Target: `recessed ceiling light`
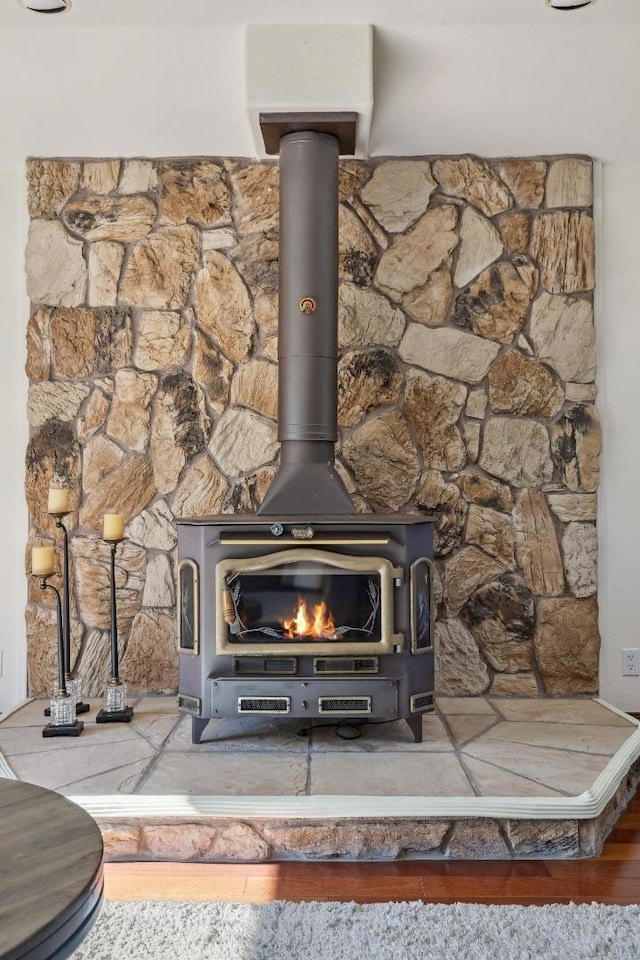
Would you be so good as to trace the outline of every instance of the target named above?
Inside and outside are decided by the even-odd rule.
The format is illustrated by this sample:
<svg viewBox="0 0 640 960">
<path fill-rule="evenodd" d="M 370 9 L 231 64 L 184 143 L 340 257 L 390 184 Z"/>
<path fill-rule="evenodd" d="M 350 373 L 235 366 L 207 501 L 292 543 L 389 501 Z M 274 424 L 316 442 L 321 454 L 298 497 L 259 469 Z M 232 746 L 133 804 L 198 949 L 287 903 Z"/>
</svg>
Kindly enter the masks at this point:
<svg viewBox="0 0 640 960">
<path fill-rule="evenodd" d="M 71 6 L 71 0 L 18 0 L 19 4 L 24 8 L 30 11 L 45 14 L 53 14 L 66 12 Z"/>
<path fill-rule="evenodd" d="M 590 5 L 596 1 L 594 0 L 546 0 L 547 5 L 555 9 L 562 10 L 576 10 Z"/>
</svg>

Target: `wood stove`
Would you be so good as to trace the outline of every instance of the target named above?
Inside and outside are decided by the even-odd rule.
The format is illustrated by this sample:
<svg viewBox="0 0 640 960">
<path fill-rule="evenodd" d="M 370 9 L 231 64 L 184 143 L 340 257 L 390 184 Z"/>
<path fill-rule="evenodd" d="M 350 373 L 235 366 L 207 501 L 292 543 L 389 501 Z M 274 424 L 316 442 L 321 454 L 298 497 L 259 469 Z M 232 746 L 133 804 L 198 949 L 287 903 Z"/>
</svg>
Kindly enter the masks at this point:
<svg viewBox="0 0 640 960">
<path fill-rule="evenodd" d="M 257 516 L 228 515 L 179 521 L 179 596 L 180 708 L 192 715 L 192 739 L 198 743 L 209 718 L 247 715 L 378 720 L 406 719 L 417 741 L 421 740 L 421 714 L 433 708 L 434 675 L 432 577 L 432 520 L 426 517 L 357 514 L 333 463 L 337 435 L 337 272 L 338 160 L 340 150 L 352 152 L 343 113 L 332 120 L 327 115 L 289 116 L 280 144 L 279 437 L 281 444 L 280 468 Z M 282 116 L 261 118 L 264 131 L 282 130 Z"/>
<path fill-rule="evenodd" d="M 179 522 L 180 565 L 179 576 L 180 709 L 192 713 L 193 740 L 197 743 L 209 718 L 259 714 L 307 717 L 363 718 L 381 720 L 406 718 L 417 740 L 421 737 L 421 714 L 433 707 L 433 644 L 431 559 L 431 522 L 420 517 L 380 516 L 273 518 L 228 516 Z"/>
</svg>

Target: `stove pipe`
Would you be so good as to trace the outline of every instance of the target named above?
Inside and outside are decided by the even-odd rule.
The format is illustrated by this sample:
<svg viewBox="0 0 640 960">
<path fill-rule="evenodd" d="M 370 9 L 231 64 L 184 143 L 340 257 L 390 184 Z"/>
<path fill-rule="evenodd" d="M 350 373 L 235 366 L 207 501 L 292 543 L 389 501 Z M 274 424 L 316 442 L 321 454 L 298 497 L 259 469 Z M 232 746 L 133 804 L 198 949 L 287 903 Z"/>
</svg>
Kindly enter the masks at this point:
<svg viewBox="0 0 640 960">
<path fill-rule="evenodd" d="M 257 513 L 275 515 L 353 515 L 354 507 L 334 464 L 334 448 L 337 436 L 338 184 L 339 141 L 334 135 L 304 130 L 287 134 L 280 141 L 279 334 L 279 413 L 280 467 Z"/>
</svg>

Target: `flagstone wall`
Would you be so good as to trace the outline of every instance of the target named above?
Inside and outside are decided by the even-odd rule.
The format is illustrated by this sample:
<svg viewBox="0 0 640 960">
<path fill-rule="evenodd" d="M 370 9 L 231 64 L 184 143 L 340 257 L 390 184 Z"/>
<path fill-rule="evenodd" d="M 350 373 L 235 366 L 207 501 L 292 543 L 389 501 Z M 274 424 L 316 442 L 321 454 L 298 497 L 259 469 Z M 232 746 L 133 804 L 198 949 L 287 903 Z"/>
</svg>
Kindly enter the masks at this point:
<svg viewBox="0 0 640 960">
<path fill-rule="evenodd" d="M 339 468 L 360 511 L 437 512 L 438 602 L 437 689 L 446 694 L 562 695 L 596 693 L 599 643 L 596 592 L 596 497 L 601 432 L 595 403 L 594 250 L 591 161 L 581 157 L 487 160 L 467 156 L 343 162 L 340 175 Z M 73 655 L 92 693 L 99 693 L 109 669 L 108 547 L 99 539 L 103 512 L 125 513 L 127 538 L 117 550 L 121 672 L 135 691 L 176 690 L 175 613 L 176 517 L 256 510 L 276 469 L 278 170 L 274 163 L 211 158 L 173 160 L 31 160 L 27 167 L 30 227 L 25 269 L 32 310 L 27 326 L 30 439 L 26 457 L 26 495 L 31 517 L 30 547 L 56 536 L 46 509 L 49 483 L 71 487 Z M 30 691 L 46 692 L 54 679 L 55 623 L 48 596 L 31 580 L 27 620 Z"/>
</svg>

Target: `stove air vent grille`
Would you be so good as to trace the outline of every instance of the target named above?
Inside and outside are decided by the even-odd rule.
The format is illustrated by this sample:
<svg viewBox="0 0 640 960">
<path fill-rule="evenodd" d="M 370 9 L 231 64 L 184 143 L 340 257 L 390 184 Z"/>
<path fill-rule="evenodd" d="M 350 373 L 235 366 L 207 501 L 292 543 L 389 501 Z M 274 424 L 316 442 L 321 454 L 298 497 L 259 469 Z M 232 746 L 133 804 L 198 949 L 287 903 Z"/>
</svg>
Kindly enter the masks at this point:
<svg viewBox="0 0 640 960">
<path fill-rule="evenodd" d="M 245 714 L 276 714 L 289 713 L 290 709 L 290 697 L 253 697 L 243 696 L 238 698 L 238 713 Z"/>
<path fill-rule="evenodd" d="M 371 697 L 330 697 L 326 696 L 318 698 L 318 707 L 319 713 L 324 715 L 333 714 L 353 716 L 358 715 L 367 715 L 371 713 Z"/>
<path fill-rule="evenodd" d="M 377 674 L 379 670 L 379 661 L 377 657 L 331 657 L 327 658 L 314 658 L 314 674 L 351 674 L 356 673 Z"/>
<path fill-rule="evenodd" d="M 201 699 L 190 695 L 179 693 L 178 696 L 178 708 L 181 712 L 190 714 L 196 716 L 200 716 L 201 713 L 202 703 Z"/>
<path fill-rule="evenodd" d="M 234 672 L 241 675 L 258 674 L 295 675 L 297 672 L 297 659 L 294 657 L 270 657 L 266 658 L 258 657 L 242 657 L 234 659 Z"/>
<path fill-rule="evenodd" d="M 413 695 L 410 699 L 410 708 L 412 713 L 433 709 L 435 705 L 433 692 L 426 692 Z"/>
</svg>

